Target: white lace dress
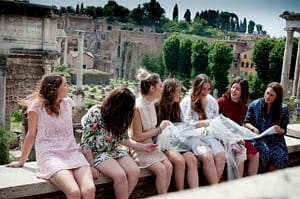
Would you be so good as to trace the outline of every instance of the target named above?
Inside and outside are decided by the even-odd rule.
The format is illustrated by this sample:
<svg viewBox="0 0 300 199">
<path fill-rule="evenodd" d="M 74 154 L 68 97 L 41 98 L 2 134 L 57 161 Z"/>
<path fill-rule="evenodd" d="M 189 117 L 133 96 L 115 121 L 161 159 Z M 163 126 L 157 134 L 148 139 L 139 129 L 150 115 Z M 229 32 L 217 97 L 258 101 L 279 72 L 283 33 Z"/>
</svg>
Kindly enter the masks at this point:
<svg viewBox="0 0 300 199">
<path fill-rule="evenodd" d="M 139 110 L 143 129 L 143 131 L 147 131 L 156 127 L 157 122 L 157 118 L 154 103 L 153 101 L 147 101 L 144 97 L 140 97 L 136 99 L 136 106 Z M 144 151 L 138 150 L 133 150 L 132 149 L 131 154 L 134 160 L 136 161 L 140 168 L 146 168 L 157 162 L 167 159 L 165 155 L 159 150 L 149 153 Z M 141 143 L 153 143 L 152 139 L 150 138 L 146 140 Z"/>
<path fill-rule="evenodd" d="M 49 179 L 54 174 L 58 171 L 64 169 L 71 169 L 89 165 L 76 142 L 73 132 L 72 119 L 72 109 L 73 101 L 69 98 L 64 98 L 60 104 L 60 112 L 59 117 L 51 116 L 47 113 L 42 105 L 38 100 L 34 100 L 28 109 L 28 113 L 32 111 L 38 113 L 38 120 L 37 133 L 35 143 L 36 156 L 37 164 L 37 176 L 45 179 Z"/>
</svg>

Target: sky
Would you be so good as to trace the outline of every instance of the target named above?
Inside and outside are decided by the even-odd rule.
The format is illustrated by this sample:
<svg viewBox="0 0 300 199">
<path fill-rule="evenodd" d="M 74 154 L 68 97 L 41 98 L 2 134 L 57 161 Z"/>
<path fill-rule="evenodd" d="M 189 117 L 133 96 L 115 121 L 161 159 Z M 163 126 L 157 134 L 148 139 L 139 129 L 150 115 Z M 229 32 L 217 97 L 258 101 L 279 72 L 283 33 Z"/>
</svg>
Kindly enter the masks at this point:
<svg viewBox="0 0 300 199">
<path fill-rule="evenodd" d="M 165 11 L 165 16 L 170 19 L 172 19 L 173 8 L 177 3 L 179 12 L 179 19 L 183 19 L 183 15 L 187 9 L 190 9 L 192 18 L 194 18 L 196 12 L 200 12 L 209 9 L 229 12 L 234 13 L 238 16 L 240 21 L 246 18 L 247 22 L 251 20 L 257 24 L 261 24 L 269 36 L 274 37 L 286 37 L 286 32 L 284 31 L 285 25 L 285 19 L 278 16 L 287 10 L 296 13 L 300 13 L 300 0 L 156 0 Z M 103 7 L 107 2 L 107 0 L 30 0 L 31 3 L 46 5 L 54 5 L 58 7 L 65 6 L 73 6 L 75 9 L 77 4 L 81 5 L 83 2 L 84 7 L 91 6 L 99 6 Z M 119 4 L 131 10 L 141 4 L 150 2 L 150 0 L 114 0 Z"/>
</svg>

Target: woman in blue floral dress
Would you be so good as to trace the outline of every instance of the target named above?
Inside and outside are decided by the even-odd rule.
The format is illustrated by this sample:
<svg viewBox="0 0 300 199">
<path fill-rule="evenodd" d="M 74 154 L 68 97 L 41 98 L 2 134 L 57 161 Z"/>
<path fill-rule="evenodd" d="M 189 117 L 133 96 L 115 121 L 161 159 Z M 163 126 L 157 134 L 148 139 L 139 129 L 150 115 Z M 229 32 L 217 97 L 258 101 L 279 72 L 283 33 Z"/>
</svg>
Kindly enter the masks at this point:
<svg viewBox="0 0 300 199">
<path fill-rule="evenodd" d="M 134 189 L 138 181 L 140 170 L 136 163 L 134 161 L 127 153 L 125 149 L 120 147 L 120 144 L 149 152 L 156 150 L 156 144 L 142 144 L 129 139 L 127 131 L 130 124 L 131 124 L 134 113 L 135 101 L 135 97 L 129 89 L 124 87 L 120 87 L 112 91 L 110 95 L 106 97 L 102 105 L 103 106 L 97 105 L 93 106 L 82 119 L 82 123 L 84 131 L 81 140 L 81 146 L 86 157 L 92 168 L 94 178 L 99 178 L 99 172 L 113 179 L 114 185 L 114 192 L 117 199 L 128 198 Z"/>
<path fill-rule="evenodd" d="M 265 171 L 273 171 L 282 168 L 286 167 L 288 162 L 288 153 L 286 143 L 284 137 L 287 129 L 287 125 L 289 121 L 287 105 L 283 103 L 283 89 L 281 85 L 276 82 L 271 82 L 267 87 L 264 94 L 264 98 L 260 98 L 252 101 L 248 108 L 247 114 L 244 122 L 246 127 L 252 130 L 254 133 L 259 134 L 271 127 L 274 127 L 275 134 L 266 136 L 255 141 L 254 145 L 258 150 L 260 154 L 260 159 L 262 166 Z"/>
</svg>

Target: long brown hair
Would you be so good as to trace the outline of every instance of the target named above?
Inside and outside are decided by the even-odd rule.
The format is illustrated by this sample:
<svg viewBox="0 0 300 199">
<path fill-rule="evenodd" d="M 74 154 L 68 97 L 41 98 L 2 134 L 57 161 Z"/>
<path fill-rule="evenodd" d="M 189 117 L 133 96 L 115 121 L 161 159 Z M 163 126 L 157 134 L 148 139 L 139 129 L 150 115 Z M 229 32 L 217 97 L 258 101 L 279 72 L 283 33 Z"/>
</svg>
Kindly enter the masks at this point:
<svg viewBox="0 0 300 199">
<path fill-rule="evenodd" d="M 283 87 L 277 82 L 270 82 L 272 83 L 268 84 L 267 88 L 272 88 L 276 94 L 276 98 L 274 102 L 273 102 L 271 106 L 271 110 L 273 111 L 271 121 L 274 124 L 280 125 L 282 117 L 282 112 L 283 94 Z M 265 120 L 265 116 L 267 112 L 267 107 L 264 102 L 264 108 L 263 117 Z"/>
<path fill-rule="evenodd" d="M 163 85 L 163 91 L 162 96 L 158 102 L 157 109 L 158 107 L 157 114 L 158 123 L 159 125 L 162 120 L 169 120 L 173 122 L 180 122 L 181 120 L 180 115 L 180 113 L 181 115 L 179 102 L 175 102 L 174 100 L 175 92 L 176 94 L 176 89 L 181 87 L 182 86 L 181 82 L 177 79 L 173 78 L 168 78 L 163 82 L 162 87 Z"/>
<path fill-rule="evenodd" d="M 134 95 L 128 88 L 124 87 L 120 87 L 115 89 L 104 99 L 104 100 L 101 107 L 101 113 L 102 113 L 107 130 L 111 132 L 114 136 L 118 136 L 124 134 L 127 130 L 132 121 L 134 113 L 135 100 L 135 96 Z"/>
<path fill-rule="evenodd" d="M 240 84 L 241 90 L 240 102 L 243 104 L 248 104 L 250 95 L 249 92 L 249 84 L 247 80 L 242 77 L 238 77 L 236 78 L 232 81 L 232 82 L 225 95 L 230 99 L 231 99 L 231 89 L 233 85 L 233 84 L 238 83 L 236 84 Z"/>
<path fill-rule="evenodd" d="M 62 83 L 64 75 L 62 74 L 50 74 L 44 76 L 39 84 L 38 91 L 37 91 L 30 95 L 25 99 L 21 100 L 19 104 L 26 108 L 27 108 L 30 103 L 31 103 L 33 99 L 39 99 L 42 103 L 46 111 L 49 115 L 53 115 L 58 116 L 59 114 L 60 108 L 59 103 L 57 100 L 57 90 L 60 86 Z"/>
<path fill-rule="evenodd" d="M 196 76 L 192 83 L 191 103 L 192 109 L 199 114 L 200 118 L 203 119 L 207 119 L 207 116 L 205 112 L 205 108 L 203 105 L 199 96 L 203 87 L 203 84 L 207 82 L 208 83 L 209 83 L 212 88 L 212 84 L 211 81 L 207 75 L 205 74 L 200 74 Z"/>
</svg>

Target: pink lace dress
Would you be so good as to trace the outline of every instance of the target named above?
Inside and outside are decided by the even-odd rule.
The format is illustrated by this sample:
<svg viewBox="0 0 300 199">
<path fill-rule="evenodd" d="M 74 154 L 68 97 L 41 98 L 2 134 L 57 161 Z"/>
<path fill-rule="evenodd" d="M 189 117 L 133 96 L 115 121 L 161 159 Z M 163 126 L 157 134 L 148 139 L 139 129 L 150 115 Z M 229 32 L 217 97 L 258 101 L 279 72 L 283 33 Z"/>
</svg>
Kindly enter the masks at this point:
<svg viewBox="0 0 300 199">
<path fill-rule="evenodd" d="M 34 100 L 28 109 L 28 112 L 33 111 L 38 114 L 38 120 L 37 133 L 36 137 L 35 144 L 37 167 L 37 176 L 41 178 L 48 179 L 54 174 L 58 171 L 64 169 L 72 169 L 77 168 L 83 166 L 89 165 L 76 142 L 73 132 L 72 119 L 72 108 L 73 102 L 70 98 L 66 98 L 61 101 L 60 106 L 60 112 L 59 117 L 51 116 L 47 113 L 42 105 L 38 100 Z"/>
</svg>

